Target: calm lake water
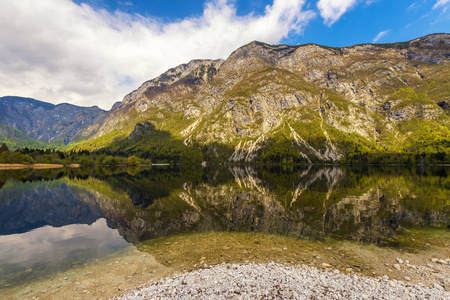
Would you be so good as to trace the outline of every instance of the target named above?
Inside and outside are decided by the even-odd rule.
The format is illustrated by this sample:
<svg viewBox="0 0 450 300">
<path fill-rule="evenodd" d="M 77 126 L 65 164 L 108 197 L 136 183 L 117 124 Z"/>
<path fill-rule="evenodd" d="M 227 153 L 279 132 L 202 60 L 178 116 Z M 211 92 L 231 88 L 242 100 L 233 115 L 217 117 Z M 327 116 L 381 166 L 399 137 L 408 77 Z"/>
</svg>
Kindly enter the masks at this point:
<svg viewBox="0 0 450 300">
<path fill-rule="evenodd" d="M 364 166 L 360 167 L 247 167 L 211 168 L 192 167 L 110 168 L 0 171 L 0 289 L 22 284 L 87 263 L 129 246 L 151 239 L 182 233 L 216 231 L 264 232 L 296 238 L 349 240 L 381 246 L 398 247 L 408 246 L 407 229 L 431 229 L 450 231 L 450 167 L 413 168 Z"/>
</svg>

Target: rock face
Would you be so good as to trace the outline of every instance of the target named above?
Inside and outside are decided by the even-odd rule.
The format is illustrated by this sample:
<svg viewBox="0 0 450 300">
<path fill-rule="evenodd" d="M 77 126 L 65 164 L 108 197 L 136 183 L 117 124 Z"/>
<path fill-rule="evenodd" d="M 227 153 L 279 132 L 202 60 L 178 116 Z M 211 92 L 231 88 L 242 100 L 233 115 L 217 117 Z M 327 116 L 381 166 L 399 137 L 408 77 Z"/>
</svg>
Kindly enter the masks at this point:
<svg viewBox="0 0 450 300">
<path fill-rule="evenodd" d="M 444 91 L 448 89 L 450 50 L 450 34 L 435 34 L 403 43 L 374 45 L 370 44 L 339 48 L 326 47 L 312 44 L 293 46 L 280 45 L 275 46 L 257 42 L 250 43 L 236 50 L 225 60 L 196 60 L 170 70 L 153 80 L 144 83 L 140 88 L 126 96 L 120 105 L 116 105 L 93 138 L 98 138 L 113 131 L 122 133 L 121 139 L 127 137 L 134 129 L 141 130 L 145 125 L 134 127 L 139 122 L 151 123 L 159 130 L 166 130 L 189 145 L 194 143 L 207 144 L 217 143 L 229 146 L 235 151 L 229 154 L 230 161 L 252 161 L 271 145 L 286 141 L 304 162 L 341 160 L 358 143 L 370 147 L 393 151 L 407 147 L 409 138 L 415 135 L 414 128 L 408 131 L 404 129 L 406 122 L 449 128 L 450 119 L 445 111 L 450 95 Z M 448 134 L 442 133 L 442 139 L 449 140 Z M 359 140 L 350 146 L 348 140 Z M 108 144 L 97 144 L 100 148 Z"/>
<path fill-rule="evenodd" d="M 112 111 L 108 115 L 106 120 L 94 137 L 99 137 L 116 129 L 123 129 L 127 126 L 129 126 L 135 112 L 139 114 L 145 114 L 151 111 L 155 108 L 169 112 L 179 112 L 183 111 L 187 117 L 198 117 L 201 111 L 198 107 L 198 103 L 193 95 L 197 94 L 216 74 L 223 60 L 194 60 L 186 64 L 184 64 L 169 70 L 155 79 L 143 83 L 140 88 L 125 96 L 122 102 L 114 104 Z M 154 116 L 162 120 L 164 116 L 160 110 Z M 132 122 L 132 127 L 136 124 Z"/>
<path fill-rule="evenodd" d="M 106 116 L 107 112 L 95 106 L 91 107 L 81 107 L 69 104 L 63 104 L 55 105 L 29 98 L 13 97 L 2 97 L 0 100 L 0 123 L 10 126 L 24 133 L 29 137 L 42 142 L 49 143 L 59 141 L 63 142 L 67 144 L 74 141 L 87 139 L 95 133 L 103 122 Z"/>
</svg>

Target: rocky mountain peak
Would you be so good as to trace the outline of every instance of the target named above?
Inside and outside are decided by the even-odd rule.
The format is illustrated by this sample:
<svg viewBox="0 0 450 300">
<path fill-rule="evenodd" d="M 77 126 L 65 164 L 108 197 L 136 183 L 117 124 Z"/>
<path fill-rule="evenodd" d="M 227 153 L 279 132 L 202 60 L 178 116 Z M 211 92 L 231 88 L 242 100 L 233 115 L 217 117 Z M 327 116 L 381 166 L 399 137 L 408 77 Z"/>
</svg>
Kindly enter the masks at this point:
<svg viewBox="0 0 450 300">
<path fill-rule="evenodd" d="M 228 60 L 234 60 L 240 57 L 245 57 L 256 56 L 264 60 L 273 62 L 274 60 L 293 52 L 298 48 L 298 46 L 280 45 L 272 45 L 262 42 L 254 41 L 241 47 L 236 50 L 229 56 Z"/>
<path fill-rule="evenodd" d="M 207 82 L 216 74 L 223 62 L 223 59 L 211 60 L 207 59 L 205 60 L 191 60 L 189 63 L 180 65 L 167 71 L 154 79 L 144 82 L 138 89 L 125 96 L 121 104 L 121 107 L 125 107 L 131 103 L 141 100 L 143 100 L 147 97 L 143 93 L 158 93 L 165 90 L 168 87 L 178 82 L 183 83 L 188 83 L 193 84 L 200 83 L 200 81 Z"/>
<path fill-rule="evenodd" d="M 408 59 L 412 60 L 425 62 L 429 63 L 444 64 L 448 64 L 450 61 L 450 34 L 435 34 L 429 35 L 410 41 L 406 56 Z"/>
<path fill-rule="evenodd" d="M 410 45 L 416 47 L 432 49 L 447 49 L 450 44 L 450 34 L 444 33 L 439 33 L 435 34 L 432 34 L 422 37 L 413 40 L 409 42 Z"/>
<path fill-rule="evenodd" d="M 283 57 L 295 51 L 298 46 L 276 45 L 271 45 L 256 41 L 254 41 L 241 47 L 234 51 L 227 59 L 224 63 L 221 68 L 222 77 L 239 76 L 239 73 L 247 73 L 265 66 L 273 66 Z"/>
</svg>

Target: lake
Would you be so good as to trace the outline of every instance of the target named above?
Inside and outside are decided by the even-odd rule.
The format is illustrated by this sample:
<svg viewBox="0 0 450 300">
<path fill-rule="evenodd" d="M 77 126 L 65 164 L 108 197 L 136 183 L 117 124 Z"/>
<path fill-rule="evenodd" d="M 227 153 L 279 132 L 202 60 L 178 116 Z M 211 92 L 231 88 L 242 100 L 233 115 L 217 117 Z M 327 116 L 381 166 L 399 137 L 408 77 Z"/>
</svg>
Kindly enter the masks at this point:
<svg viewBox="0 0 450 300">
<path fill-rule="evenodd" d="M 313 241 L 327 245 L 339 241 L 347 241 L 384 248 L 405 250 L 411 252 L 427 246 L 428 235 L 439 236 L 444 243 L 449 242 L 450 220 L 450 167 L 352 166 L 305 166 L 301 167 L 277 166 L 185 167 L 155 166 L 151 168 L 96 168 L 0 171 L 0 291 L 27 285 L 99 260 L 132 247 L 138 252 L 157 251 L 154 242 L 162 239 L 191 236 L 194 240 L 198 234 L 211 235 L 215 242 L 230 233 L 243 233 L 241 242 L 264 243 L 256 233 L 267 235 L 272 241 L 277 239 Z M 220 249 L 231 248 L 224 244 Z M 177 254 L 170 259 L 175 262 Z M 272 252 L 266 255 L 277 256 Z"/>
</svg>

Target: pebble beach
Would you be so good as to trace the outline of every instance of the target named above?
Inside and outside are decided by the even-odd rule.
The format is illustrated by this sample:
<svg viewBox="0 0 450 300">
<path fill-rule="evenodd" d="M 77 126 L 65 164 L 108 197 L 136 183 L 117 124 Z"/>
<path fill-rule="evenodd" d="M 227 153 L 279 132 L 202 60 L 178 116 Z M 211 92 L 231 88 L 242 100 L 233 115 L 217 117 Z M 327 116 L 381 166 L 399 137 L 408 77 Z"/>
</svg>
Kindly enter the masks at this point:
<svg viewBox="0 0 450 300">
<path fill-rule="evenodd" d="M 138 290 L 133 291 L 117 299 L 124 300 L 153 299 L 439 299 L 446 300 L 450 299 L 450 293 L 437 283 L 427 287 L 385 277 L 368 277 L 354 274 L 350 275 L 341 273 L 337 270 L 321 269 L 304 265 L 289 266 L 282 264 L 273 263 L 257 264 L 252 263 L 248 264 L 229 264 L 210 266 L 206 265 L 199 269 L 172 276 L 153 283 Z"/>
</svg>

